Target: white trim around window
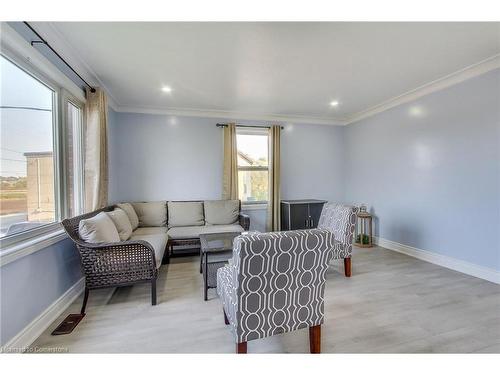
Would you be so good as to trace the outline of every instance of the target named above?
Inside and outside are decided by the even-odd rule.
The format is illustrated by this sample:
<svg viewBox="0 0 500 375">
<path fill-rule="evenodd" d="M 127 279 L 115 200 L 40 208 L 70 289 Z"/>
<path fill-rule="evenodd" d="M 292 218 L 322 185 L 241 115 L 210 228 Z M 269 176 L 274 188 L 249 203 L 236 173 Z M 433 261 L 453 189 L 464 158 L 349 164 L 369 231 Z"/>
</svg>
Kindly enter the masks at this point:
<svg viewBox="0 0 500 375">
<path fill-rule="evenodd" d="M 69 237 L 67 235 L 65 231 L 61 227 L 60 223 L 55 223 L 51 230 L 44 233 L 33 236 L 18 243 L 16 243 L 4 249 L 0 253 L 0 268 L 12 262 L 46 248 Z"/>
<path fill-rule="evenodd" d="M 45 248 L 68 237 L 60 225 L 60 220 L 68 215 L 69 195 L 66 186 L 66 171 L 69 166 L 65 154 L 66 146 L 65 129 L 68 121 L 67 106 L 69 102 L 81 110 L 81 126 L 77 129 L 80 139 L 76 139 L 75 146 L 82 152 L 84 111 L 84 102 L 83 95 L 72 95 L 75 91 L 73 86 L 69 92 L 65 87 L 49 78 L 34 66 L 32 61 L 17 53 L 8 48 L 3 48 L 2 56 L 53 91 L 53 128 L 54 188 L 54 198 L 56 218 L 54 222 L 1 238 L 0 243 L 0 267 Z M 80 160 L 76 163 L 80 173 L 83 178 L 83 153 Z M 78 185 L 79 194 L 83 194 L 83 180 Z M 76 204 L 78 212 L 81 205 Z M 4 42 L 2 38 L 2 47 L 4 47 Z M 84 198 L 79 196 L 80 201 Z"/>
</svg>

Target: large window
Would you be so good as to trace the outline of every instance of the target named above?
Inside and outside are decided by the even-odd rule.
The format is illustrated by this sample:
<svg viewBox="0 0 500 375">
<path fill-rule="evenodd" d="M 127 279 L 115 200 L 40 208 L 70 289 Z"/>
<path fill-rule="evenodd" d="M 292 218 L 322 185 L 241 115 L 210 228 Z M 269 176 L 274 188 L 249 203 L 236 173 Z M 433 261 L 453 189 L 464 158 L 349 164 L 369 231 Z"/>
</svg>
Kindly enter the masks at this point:
<svg viewBox="0 0 500 375">
<path fill-rule="evenodd" d="M 1 135 L 0 148 L 0 234 L 3 246 L 5 240 L 15 239 L 20 240 L 48 230 L 65 216 L 78 213 L 81 208 L 82 183 L 81 174 L 81 138 L 82 104 L 75 100 L 71 101 L 69 95 L 62 95 L 63 90 L 37 77 L 5 57 L 0 55 L 0 129 Z"/>
<path fill-rule="evenodd" d="M 269 172 L 268 129 L 248 128 L 241 127 L 237 129 L 237 142 L 238 180 L 239 199 L 246 204 L 267 203 L 269 198 L 268 179 L 269 181 Z"/>
</svg>

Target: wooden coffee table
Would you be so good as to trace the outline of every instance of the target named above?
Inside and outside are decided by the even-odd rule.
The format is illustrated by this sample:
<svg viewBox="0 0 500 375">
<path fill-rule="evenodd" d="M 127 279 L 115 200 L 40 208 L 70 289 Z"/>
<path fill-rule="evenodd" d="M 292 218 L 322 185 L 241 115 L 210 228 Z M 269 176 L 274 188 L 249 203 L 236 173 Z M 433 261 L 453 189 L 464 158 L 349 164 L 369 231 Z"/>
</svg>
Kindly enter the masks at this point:
<svg viewBox="0 0 500 375">
<path fill-rule="evenodd" d="M 207 301 L 208 288 L 217 288 L 217 270 L 225 265 L 232 256 L 233 243 L 234 239 L 242 233 L 237 232 L 227 232 L 223 233 L 209 233 L 200 235 L 200 269 L 203 274 L 204 284 L 204 300 Z"/>
</svg>

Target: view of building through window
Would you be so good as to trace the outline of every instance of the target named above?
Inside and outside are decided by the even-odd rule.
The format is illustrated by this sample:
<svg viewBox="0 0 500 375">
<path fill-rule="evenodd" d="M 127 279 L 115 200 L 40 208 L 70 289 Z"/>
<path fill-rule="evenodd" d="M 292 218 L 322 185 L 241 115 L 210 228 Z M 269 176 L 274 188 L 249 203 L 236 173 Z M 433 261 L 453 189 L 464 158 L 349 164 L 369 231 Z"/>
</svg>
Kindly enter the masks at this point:
<svg viewBox="0 0 500 375">
<path fill-rule="evenodd" d="M 237 131 L 238 169 L 238 180 L 239 198 L 242 202 L 249 203 L 267 202 L 269 198 L 268 189 L 269 168 L 268 157 L 268 136 L 267 131 L 261 132 L 250 132 L 243 129 Z"/>
<path fill-rule="evenodd" d="M 55 202 L 53 130 L 53 110 L 54 92 L 45 85 L 3 57 L 0 57 L 1 79 L 0 106 L 1 157 L 0 164 L 0 237 L 16 233 L 55 221 L 56 217 Z"/>
</svg>

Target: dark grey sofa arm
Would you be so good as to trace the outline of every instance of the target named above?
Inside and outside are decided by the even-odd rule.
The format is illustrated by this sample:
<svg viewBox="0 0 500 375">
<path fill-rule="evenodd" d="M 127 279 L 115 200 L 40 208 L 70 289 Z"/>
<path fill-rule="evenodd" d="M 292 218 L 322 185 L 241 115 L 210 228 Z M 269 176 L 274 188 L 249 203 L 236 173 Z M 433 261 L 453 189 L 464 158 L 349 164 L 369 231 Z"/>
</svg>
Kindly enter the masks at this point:
<svg viewBox="0 0 500 375">
<path fill-rule="evenodd" d="M 244 230 L 247 231 L 249 230 L 250 224 L 250 217 L 246 214 L 240 213 L 239 216 L 239 223 Z"/>
<path fill-rule="evenodd" d="M 67 233 L 76 246 L 80 254 L 83 274 L 86 278 L 86 287 L 90 289 L 123 285 L 127 285 L 139 281 L 144 281 L 156 279 L 157 275 L 156 261 L 153 247 L 147 241 L 131 240 L 121 242 L 92 244 L 82 241 L 79 235 L 79 225 L 80 221 L 94 216 L 100 212 L 106 212 L 112 210 L 113 206 L 107 207 L 72 218 L 63 220 L 62 224 Z"/>
<path fill-rule="evenodd" d="M 156 278 L 157 272 L 155 254 L 153 249 L 150 244 L 145 241 L 125 241 L 123 242 L 100 244 L 99 245 L 93 244 L 77 245 L 80 252 L 83 269 L 86 279 L 87 286 L 91 288 L 95 288 L 113 285 L 121 285 L 142 280 L 150 280 Z"/>
</svg>

